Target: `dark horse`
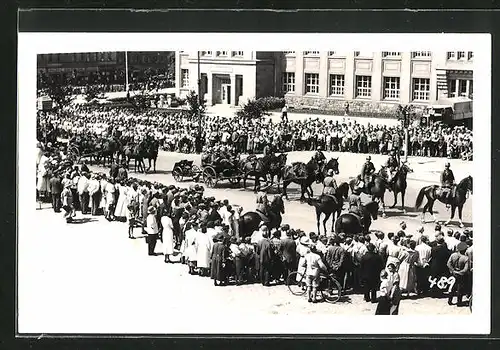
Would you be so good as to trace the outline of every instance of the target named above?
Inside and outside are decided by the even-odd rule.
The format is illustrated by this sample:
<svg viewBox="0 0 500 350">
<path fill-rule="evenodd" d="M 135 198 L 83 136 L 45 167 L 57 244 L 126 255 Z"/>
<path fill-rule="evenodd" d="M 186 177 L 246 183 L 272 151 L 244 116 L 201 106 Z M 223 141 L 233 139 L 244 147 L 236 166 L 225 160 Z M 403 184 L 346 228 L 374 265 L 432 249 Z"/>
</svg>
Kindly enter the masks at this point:
<svg viewBox="0 0 500 350">
<path fill-rule="evenodd" d="M 369 230 L 372 220 L 377 220 L 379 206 L 376 201 L 372 201 L 363 206 L 363 217 L 359 217 L 359 216 L 350 212 L 342 214 L 335 222 L 335 233 L 337 234 L 343 232 L 348 235 L 352 235 L 361 233 L 368 234 Z"/>
<path fill-rule="evenodd" d="M 144 160 L 146 153 L 146 146 L 144 140 L 136 144 L 130 144 L 124 147 L 124 152 L 126 160 L 127 167 L 131 159 L 134 159 L 134 172 L 140 171 L 144 173 L 146 169 L 145 168 Z"/>
<path fill-rule="evenodd" d="M 251 236 L 254 231 L 258 230 L 259 225 L 262 220 L 261 215 L 256 212 L 248 212 L 240 217 L 239 222 L 239 234 L 241 238 Z M 276 195 L 273 199 L 269 206 L 269 210 L 272 214 L 269 224 L 269 229 L 277 228 L 281 225 L 282 219 L 282 214 L 285 214 L 284 201 L 280 195 Z"/>
<path fill-rule="evenodd" d="M 327 220 L 332 216 L 332 221 L 331 232 L 334 232 L 335 215 L 336 213 L 337 218 L 340 216 L 343 205 L 344 199 L 347 199 L 349 189 L 349 185 L 344 181 L 337 189 L 334 196 L 327 195 L 323 194 L 317 199 L 313 198 L 308 200 L 308 204 L 315 207 L 317 223 L 318 234 L 320 234 L 320 217 L 322 213 L 326 215 L 323 221 L 323 225 L 325 236 L 327 232 L 326 227 Z"/>
<path fill-rule="evenodd" d="M 458 208 L 459 220 L 460 227 L 463 228 L 464 226 L 462 222 L 462 210 L 467 198 L 468 191 L 473 192 L 473 180 L 470 175 L 459 182 L 454 191 L 454 195 L 449 198 L 444 198 L 441 186 L 435 185 L 427 186 L 421 189 L 417 197 L 415 207 L 417 209 L 421 206 L 424 195 L 427 199 L 427 203 L 424 205 L 422 213 L 422 222 L 424 222 L 425 216 L 425 212 L 428 211 L 433 216 L 434 221 L 438 221 L 433 212 L 433 205 L 436 199 L 443 203 L 451 206 L 451 216 L 449 220 L 445 222 L 447 226 L 454 217 L 456 208 Z"/>
<path fill-rule="evenodd" d="M 394 204 L 390 207 L 392 208 L 396 207 L 398 194 L 401 193 L 402 205 L 402 209 L 404 213 L 406 213 L 405 202 L 404 203 L 405 198 L 405 194 L 407 186 L 407 174 L 413 171 L 407 164 L 403 162 L 392 179 L 390 189 L 394 195 Z"/>
<path fill-rule="evenodd" d="M 390 188 L 387 178 L 386 171 L 384 167 L 382 167 L 379 172 L 372 175 L 372 181 L 368 184 L 363 187 L 362 192 L 371 196 L 372 200 L 378 200 L 382 205 L 382 217 L 386 217 L 385 210 L 385 203 L 384 201 L 385 191 Z M 359 174 L 358 177 L 354 178 L 349 181 L 349 186 L 352 191 L 358 184 L 360 180 Z M 369 185 L 369 190 L 367 189 Z"/>
<path fill-rule="evenodd" d="M 151 168 L 153 163 L 153 171 L 156 172 L 156 162 L 158 157 L 159 147 L 159 142 L 156 140 L 150 140 L 146 142 L 145 153 L 145 158 L 148 159 L 148 163 L 149 161 L 148 167 L 146 171 L 147 173 Z"/>
<path fill-rule="evenodd" d="M 243 175 L 243 189 L 246 189 L 246 182 L 249 176 L 254 176 L 254 192 L 257 192 L 257 189 L 260 188 L 260 180 L 262 179 L 266 182 L 266 166 L 263 158 L 257 158 L 254 156 L 248 156 L 247 158 L 243 159 L 238 162 L 238 167 Z"/>
<path fill-rule="evenodd" d="M 102 158 L 102 166 L 105 167 L 106 165 L 106 161 L 109 160 L 109 162 L 110 166 L 113 161 L 114 157 L 115 154 L 120 152 L 120 150 L 122 147 L 121 143 L 115 138 L 111 138 L 109 139 L 102 139 L 100 144 L 100 148 L 98 152 L 99 156 L 103 157 Z"/>
<path fill-rule="evenodd" d="M 328 161 L 324 167 L 323 172 L 323 173 L 326 177 L 326 172 L 330 169 L 331 169 L 335 172 L 334 173 L 338 175 L 339 173 L 339 164 L 338 159 L 340 158 L 336 157 L 338 158 L 332 158 Z"/>
<path fill-rule="evenodd" d="M 266 165 L 266 171 L 269 176 L 270 180 L 270 186 L 273 186 L 274 182 L 275 176 L 277 180 L 278 192 L 280 189 L 280 185 L 281 177 L 283 172 L 283 168 L 286 166 L 287 158 L 287 153 L 282 153 L 276 156 L 269 160 L 265 159 Z"/>
<path fill-rule="evenodd" d="M 306 191 L 308 194 L 309 198 L 312 198 L 313 192 L 311 187 L 312 183 L 316 181 L 318 183 L 322 182 L 324 175 L 317 161 L 312 157 L 311 160 L 306 164 L 302 162 L 296 162 L 291 165 L 286 165 L 283 169 L 283 190 L 282 195 L 288 200 L 288 196 L 286 190 L 289 184 L 293 182 L 301 186 L 301 195 L 300 200 L 304 202 Z"/>
</svg>

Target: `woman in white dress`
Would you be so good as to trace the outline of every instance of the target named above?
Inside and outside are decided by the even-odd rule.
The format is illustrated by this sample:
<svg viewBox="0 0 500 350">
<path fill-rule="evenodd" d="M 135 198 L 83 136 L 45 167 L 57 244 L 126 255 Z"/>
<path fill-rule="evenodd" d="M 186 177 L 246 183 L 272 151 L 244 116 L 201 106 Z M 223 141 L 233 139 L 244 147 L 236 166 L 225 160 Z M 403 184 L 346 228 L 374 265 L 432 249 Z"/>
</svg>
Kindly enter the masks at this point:
<svg viewBox="0 0 500 350">
<path fill-rule="evenodd" d="M 162 232 L 163 241 L 163 245 L 165 258 L 164 263 L 168 263 L 172 262 L 169 256 L 174 254 L 174 238 L 173 225 L 172 221 L 170 217 L 166 215 L 161 217 L 161 224 L 163 228 L 163 234 Z"/>
<path fill-rule="evenodd" d="M 116 184 L 117 192 L 118 190 L 119 194 L 114 214 L 115 216 L 120 218 L 127 217 L 128 195 L 128 186 L 127 186 L 122 182 L 118 184 Z"/>
<path fill-rule="evenodd" d="M 111 221 L 114 220 L 115 197 L 115 193 L 116 189 L 113 179 L 109 179 L 108 183 L 106 185 L 106 196 L 107 212 L 107 216 L 106 218 Z"/>
<path fill-rule="evenodd" d="M 208 237 L 206 225 L 202 225 L 201 229 L 197 233 L 195 241 L 196 250 L 197 258 L 197 266 L 199 270 L 199 276 L 208 276 L 208 270 L 210 267 L 210 260 L 212 245 L 213 244 L 212 240 Z"/>
</svg>

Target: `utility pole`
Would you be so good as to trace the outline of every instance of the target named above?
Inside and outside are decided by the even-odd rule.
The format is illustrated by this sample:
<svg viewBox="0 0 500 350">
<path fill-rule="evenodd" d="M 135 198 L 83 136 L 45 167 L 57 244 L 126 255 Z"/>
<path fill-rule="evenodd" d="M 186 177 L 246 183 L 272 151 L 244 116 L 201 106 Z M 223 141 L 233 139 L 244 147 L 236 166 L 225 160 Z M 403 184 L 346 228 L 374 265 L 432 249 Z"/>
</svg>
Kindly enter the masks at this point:
<svg viewBox="0 0 500 350">
<path fill-rule="evenodd" d="M 197 75 L 198 89 L 198 104 L 199 102 L 198 109 L 198 119 L 199 127 L 200 133 L 202 128 L 201 125 L 201 108 L 202 104 L 201 89 L 201 71 L 200 66 L 201 68 L 200 59 L 200 51 L 197 51 L 197 69 L 198 77 Z"/>
<path fill-rule="evenodd" d="M 412 112 L 413 114 L 414 106 L 412 105 L 408 105 L 404 107 L 400 106 L 400 112 L 402 113 L 402 117 L 404 134 L 404 162 L 408 162 L 409 144 L 409 126 L 411 118 L 410 119 Z"/>
<path fill-rule="evenodd" d="M 129 90 L 129 84 L 128 67 L 128 51 L 125 51 L 125 86 L 127 94 Z"/>
</svg>

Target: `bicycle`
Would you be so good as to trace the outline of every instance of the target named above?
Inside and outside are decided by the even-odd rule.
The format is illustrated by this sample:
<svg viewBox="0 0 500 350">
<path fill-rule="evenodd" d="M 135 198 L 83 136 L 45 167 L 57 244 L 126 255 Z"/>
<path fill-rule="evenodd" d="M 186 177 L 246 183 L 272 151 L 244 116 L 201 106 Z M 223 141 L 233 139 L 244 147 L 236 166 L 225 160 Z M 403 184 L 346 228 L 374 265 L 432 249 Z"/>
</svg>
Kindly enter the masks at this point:
<svg viewBox="0 0 500 350">
<path fill-rule="evenodd" d="M 323 300 L 331 303 L 335 303 L 339 301 L 342 295 L 342 288 L 339 282 L 334 277 L 333 273 L 326 274 L 328 275 L 322 274 L 320 276 L 320 281 L 319 286 L 316 290 L 320 292 Z M 302 296 L 306 293 L 307 289 L 305 285 L 305 274 L 301 274 L 301 276 L 297 281 L 298 272 L 296 271 L 289 274 L 286 281 L 286 285 L 292 294 L 298 296 Z"/>
</svg>

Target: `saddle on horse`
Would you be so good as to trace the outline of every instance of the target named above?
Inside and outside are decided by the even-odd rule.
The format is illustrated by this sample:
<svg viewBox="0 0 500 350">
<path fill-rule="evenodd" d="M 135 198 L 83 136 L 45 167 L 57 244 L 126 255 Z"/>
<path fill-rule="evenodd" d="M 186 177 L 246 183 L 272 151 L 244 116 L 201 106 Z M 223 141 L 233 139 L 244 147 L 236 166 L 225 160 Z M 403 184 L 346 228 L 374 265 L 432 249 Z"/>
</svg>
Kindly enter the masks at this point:
<svg viewBox="0 0 500 350">
<path fill-rule="evenodd" d="M 444 201 L 448 206 L 455 194 L 456 185 L 452 185 L 451 187 L 445 186 L 440 187 L 439 196 L 441 196 L 443 201 Z"/>
</svg>

